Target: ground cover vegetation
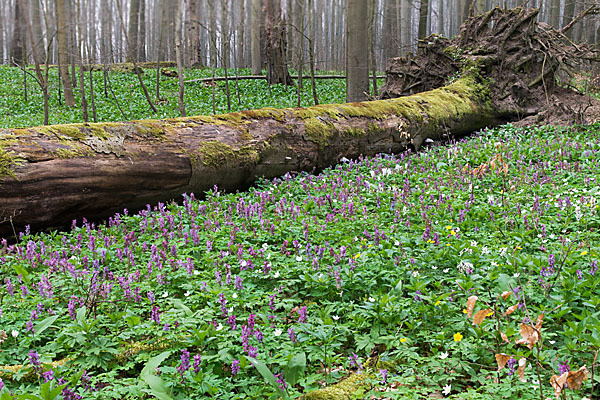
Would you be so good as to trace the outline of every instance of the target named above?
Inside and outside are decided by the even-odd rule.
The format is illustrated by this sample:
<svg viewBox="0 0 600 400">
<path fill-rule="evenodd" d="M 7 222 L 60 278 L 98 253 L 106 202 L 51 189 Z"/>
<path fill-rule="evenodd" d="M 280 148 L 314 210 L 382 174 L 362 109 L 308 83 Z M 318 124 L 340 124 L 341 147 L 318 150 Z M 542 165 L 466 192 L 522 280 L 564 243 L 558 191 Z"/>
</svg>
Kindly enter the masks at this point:
<svg viewBox="0 0 600 400">
<path fill-rule="evenodd" d="M 598 375 L 595 369 L 600 342 L 598 251 L 600 124 L 568 128 L 504 126 L 446 146 L 430 147 L 421 152 L 345 161 L 317 175 L 303 174 L 262 182 L 246 193 L 226 194 L 215 188 L 202 201 L 188 194 L 182 204 L 160 204 L 133 215 L 125 210 L 101 226 L 75 220 L 70 231 L 45 234 L 22 233 L 17 244 L 0 243 L 0 399 L 150 398 L 175 399 L 215 396 L 222 398 L 295 398 L 306 392 L 310 398 L 414 398 L 430 394 L 467 399 L 597 397 Z"/>
<path fill-rule="evenodd" d="M 96 111 L 99 122 L 155 118 L 171 118 L 179 116 L 178 100 L 178 83 L 176 78 L 161 75 L 158 100 L 156 94 L 156 71 L 151 69 L 144 69 L 143 81 L 153 96 L 153 101 L 159 112 L 154 114 L 148 104 L 135 74 L 131 72 L 110 72 L 105 91 L 104 74 L 102 70 L 94 70 L 93 75 Z M 43 125 L 43 94 L 32 76 L 27 75 L 28 92 L 26 101 L 23 86 L 23 72 L 16 67 L 0 66 L 0 116 L 0 128 L 13 128 Z M 229 80 L 231 112 L 266 107 L 284 108 L 297 106 L 297 87 L 278 85 L 267 85 L 266 80 Z M 214 110 L 218 114 L 227 112 L 227 90 L 225 81 L 216 81 L 214 87 L 209 83 L 191 82 L 185 84 L 185 102 L 188 115 L 211 115 Z M 59 96 L 59 77 L 57 68 L 51 68 L 49 72 L 49 123 L 54 124 L 84 122 L 81 107 L 67 107 Z M 317 95 L 320 103 L 345 103 L 346 84 L 344 79 L 323 79 L 316 82 Z M 302 107 L 314 104 L 310 77 L 304 76 L 301 100 Z M 212 69 L 189 69 L 185 71 L 185 80 L 208 78 L 213 76 Z M 91 118 L 91 108 L 89 72 L 86 72 L 85 83 Z M 239 69 L 237 75 L 250 75 L 250 69 Z M 215 76 L 224 76 L 223 69 L 216 69 Z M 80 103 L 79 90 L 75 91 L 76 104 Z M 236 70 L 229 70 L 228 75 L 233 78 L 236 74 Z M 213 110 L 213 88 L 215 97 L 215 109 Z M 379 85 L 383 84 L 383 80 L 379 79 Z"/>
</svg>

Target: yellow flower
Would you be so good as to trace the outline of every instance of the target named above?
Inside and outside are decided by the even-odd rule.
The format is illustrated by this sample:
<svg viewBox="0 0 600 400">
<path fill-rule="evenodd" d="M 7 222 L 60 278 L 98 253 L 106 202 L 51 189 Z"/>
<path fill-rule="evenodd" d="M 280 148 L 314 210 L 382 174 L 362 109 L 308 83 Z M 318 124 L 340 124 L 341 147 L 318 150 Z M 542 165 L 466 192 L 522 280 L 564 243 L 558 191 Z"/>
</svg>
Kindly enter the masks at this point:
<svg viewBox="0 0 600 400">
<path fill-rule="evenodd" d="M 354 259 L 358 259 L 356 258 L 360 257 L 361 253 L 360 252 L 358 253 L 354 256 Z"/>
<path fill-rule="evenodd" d="M 463 336 L 461 333 L 458 332 L 453 335 L 453 338 L 455 342 L 460 342 L 462 340 Z"/>
<path fill-rule="evenodd" d="M 488 317 L 489 317 L 493 315 L 493 311 L 491 311 L 485 316 Z"/>
<path fill-rule="evenodd" d="M 584 251 L 580 254 L 583 256 L 584 256 L 589 252 L 585 251 Z"/>
<path fill-rule="evenodd" d="M 402 343 L 406 342 L 407 340 L 407 338 L 401 338 L 400 341 Z"/>
<path fill-rule="evenodd" d="M 446 227 L 447 230 L 451 230 L 452 228 L 453 227 L 449 225 L 447 226 Z"/>
<path fill-rule="evenodd" d="M 440 304 L 441 302 L 439 299 L 434 305 L 436 306 Z"/>
<path fill-rule="evenodd" d="M 454 235 L 455 237 L 456 233 L 454 230 L 450 230 L 452 231 L 450 232 L 453 237 Z"/>
<path fill-rule="evenodd" d="M 516 246 L 516 250 L 517 249 L 521 250 L 522 248 L 520 246 Z"/>
</svg>

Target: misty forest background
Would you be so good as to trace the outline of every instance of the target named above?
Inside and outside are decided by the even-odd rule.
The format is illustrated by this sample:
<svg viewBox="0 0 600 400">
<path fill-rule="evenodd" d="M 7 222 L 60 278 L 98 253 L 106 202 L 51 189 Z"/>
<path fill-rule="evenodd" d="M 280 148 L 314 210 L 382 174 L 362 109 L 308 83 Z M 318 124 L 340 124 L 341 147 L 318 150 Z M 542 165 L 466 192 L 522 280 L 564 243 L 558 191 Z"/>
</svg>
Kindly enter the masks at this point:
<svg viewBox="0 0 600 400">
<path fill-rule="evenodd" d="M 264 66 L 264 6 L 275 7 L 285 30 L 285 58 L 290 67 L 309 66 L 311 49 L 315 70 L 345 70 L 345 0 L 286 0 L 280 1 L 236 0 L 4 0 L 0 4 L 0 63 L 13 65 L 33 62 L 36 51 L 42 64 L 46 59 L 51 65 L 59 62 L 58 14 L 65 15 L 66 56 L 69 64 L 77 62 L 109 64 L 128 61 L 176 60 L 176 46 L 178 35 L 182 40 L 182 59 L 185 67 L 252 68 L 252 72 L 258 74 Z M 431 0 L 364 0 L 369 2 L 368 26 L 370 42 L 369 56 L 371 69 L 383 71 L 389 58 L 403 55 L 416 50 L 418 39 L 434 33 L 450 37 L 455 35 L 471 10 L 481 13 L 495 7 L 513 7 L 525 4 L 530 7 L 540 7 L 539 20 L 559 28 L 565 25 L 594 1 L 589 0 Z M 597 15 L 590 15 L 568 32 L 568 37 L 577 42 L 597 43 L 600 36 L 600 20 Z M 181 17 L 181 24 L 177 24 L 178 13 Z"/>
</svg>

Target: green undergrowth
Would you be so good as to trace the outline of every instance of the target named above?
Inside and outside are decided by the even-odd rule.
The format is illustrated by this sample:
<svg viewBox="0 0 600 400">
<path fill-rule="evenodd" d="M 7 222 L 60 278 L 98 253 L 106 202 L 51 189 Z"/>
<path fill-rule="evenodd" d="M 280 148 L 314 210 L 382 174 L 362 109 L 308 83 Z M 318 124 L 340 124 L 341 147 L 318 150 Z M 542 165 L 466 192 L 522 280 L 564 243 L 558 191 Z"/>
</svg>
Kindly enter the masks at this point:
<svg viewBox="0 0 600 400">
<path fill-rule="evenodd" d="M 187 194 L 181 203 L 157 204 L 136 214 L 125 210 L 100 226 L 77 220 L 71 230 L 41 234 L 24 232 L 15 245 L 0 240 L 0 399 L 41 399 L 55 389 L 57 398 L 116 399 L 215 399 L 302 398 L 317 400 L 450 398 L 455 399 L 539 399 L 565 395 L 568 399 L 598 398 L 598 374 L 591 374 L 600 346 L 600 274 L 598 270 L 600 215 L 600 126 L 517 128 L 509 125 L 445 146 L 429 147 L 420 152 L 347 160 L 318 174 L 288 174 L 272 181 L 262 181 L 246 192 L 230 194 L 214 189 L 200 199 Z M 226 163 L 232 158 L 211 158 L 212 145 L 199 150 L 197 162 Z M 569 382 L 551 387 L 551 379 Z"/>
<path fill-rule="evenodd" d="M 135 74 L 119 72 L 110 72 L 110 83 L 125 116 L 121 113 L 108 86 L 105 90 L 102 70 L 93 72 L 95 100 L 98 122 L 146 119 L 159 119 L 179 117 L 177 96 L 178 90 L 177 79 L 161 76 L 160 81 L 160 99 L 156 99 L 156 77 L 154 69 L 145 69 L 143 76 L 144 81 L 159 112 L 155 115 L 148 105 Z M 28 97 L 25 101 L 22 71 L 15 67 L 0 66 L 0 128 L 12 128 L 38 126 L 43 124 L 43 100 L 41 91 L 32 77 L 27 76 Z M 276 109 L 297 106 L 297 88 L 278 85 L 269 86 L 262 80 L 236 81 L 230 81 L 231 107 L 232 112 L 272 107 L 271 116 L 276 115 Z M 60 124 L 83 122 L 78 88 L 74 92 L 77 105 L 73 108 L 65 107 L 63 99 L 59 99 L 59 85 L 57 68 L 51 68 L 49 74 L 50 79 L 49 120 L 50 124 Z M 185 88 L 186 111 L 188 115 L 213 115 L 212 97 L 213 86 L 201 83 L 186 83 Z M 316 80 L 317 92 L 320 103 L 343 103 L 345 99 L 345 79 L 333 79 L 331 80 Z M 215 114 L 227 113 L 226 88 L 225 82 L 217 82 L 215 89 Z M 185 80 L 209 78 L 213 75 L 211 69 L 191 69 L 185 71 Z M 302 107 L 313 105 L 312 90 L 309 80 L 305 79 L 301 96 Z M 86 71 L 85 83 L 88 103 L 90 103 L 89 116 L 92 121 L 92 113 L 90 97 L 89 72 Z M 238 75 L 249 75 L 251 70 L 239 69 Z M 215 76 L 223 76 L 223 70 L 218 69 Z M 229 70 L 229 76 L 235 75 L 235 70 Z M 383 80 L 379 80 L 379 85 L 383 85 Z"/>
</svg>

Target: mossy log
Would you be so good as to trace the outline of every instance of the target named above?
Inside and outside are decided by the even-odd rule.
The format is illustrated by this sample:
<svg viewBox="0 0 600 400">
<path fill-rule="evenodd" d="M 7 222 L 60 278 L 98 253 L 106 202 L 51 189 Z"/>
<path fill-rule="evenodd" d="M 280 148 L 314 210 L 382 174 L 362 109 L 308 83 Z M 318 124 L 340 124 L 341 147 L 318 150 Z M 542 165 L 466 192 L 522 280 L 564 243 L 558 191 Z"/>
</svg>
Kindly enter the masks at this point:
<svg viewBox="0 0 600 400">
<path fill-rule="evenodd" d="M 476 74 L 470 74 L 447 86 L 408 97 L 357 103 L 322 105 L 306 108 L 280 109 L 267 108 L 213 116 L 201 116 L 175 119 L 62 125 L 21 129 L 0 130 L 0 236 L 9 236 L 29 225 L 34 229 L 68 226 L 73 219 L 95 220 L 105 218 L 126 208 L 133 211 L 157 202 L 180 198 L 182 193 L 202 194 L 216 186 L 229 192 L 246 188 L 260 177 L 272 178 L 289 172 L 320 170 L 336 163 L 343 157 L 350 159 L 385 152 L 397 153 L 411 146 L 418 149 L 426 139 L 443 140 L 450 135 L 462 135 L 491 124 L 496 115 L 491 103 L 485 81 L 479 80 Z"/>
</svg>

